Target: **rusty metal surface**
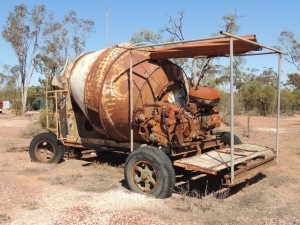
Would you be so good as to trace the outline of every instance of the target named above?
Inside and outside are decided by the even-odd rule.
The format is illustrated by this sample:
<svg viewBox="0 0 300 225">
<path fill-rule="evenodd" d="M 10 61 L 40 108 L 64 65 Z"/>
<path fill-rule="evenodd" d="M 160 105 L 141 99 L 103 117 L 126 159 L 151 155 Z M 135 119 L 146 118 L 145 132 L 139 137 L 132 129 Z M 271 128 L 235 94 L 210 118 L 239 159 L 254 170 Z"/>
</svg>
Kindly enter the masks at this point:
<svg viewBox="0 0 300 225">
<path fill-rule="evenodd" d="M 191 87 L 189 90 L 190 101 L 193 102 L 197 103 L 203 106 L 204 107 L 212 107 L 217 106 L 220 101 L 221 96 L 221 92 L 218 90 L 212 87 L 204 86 L 193 86 L 195 87 Z"/>
<path fill-rule="evenodd" d="M 203 41 L 190 44 L 181 44 L 168 47 L 158 48 L 151 50 L 150 59 L 157 59 L 180 58 L 191 58 L 199 56 L 212 57 L 228 55 L 230 50 L 229 43 L 230 38 L 226 37 L 226 38 L 215 39 L 211 40 Z M 260 47 L 254 45 L 235 38 L 233 39 L 234 47 L 234 54 L 247 53 L 245 52 L 260 50 Z M 254 42 L 257 42 L 255 35 L 248 35 L 244 36 L 240 37 Z"/>
<path fill-rule="evenodd" d="M 109 139 L 121 142 L 129 141 L 129 129 L 130 125 L 129 118 L 129 63 L 131 55 L 129 50 L 122 48 L 112 47 L 98 52 L 85 54 L 76 59 L 67 69 L 64 76 L 70 80 L 70 90 L 75 101 L 94 127 Z M 154 108 L 145 108 L 143 104 L 152 103 L 158 100 L 167 100 L 183 106 L 187 103 L 188 97 L 188 85 L 186 76 L 182 69 L 169 61 L 157 61 L 153 62 L 149 61 L 149 53 L 144 51 L 135 50 L 131 51 L 133 62 L 133 79 L 134 83 L 133 94 L 134 108 L 143 108 L 145 112 L 145 117 L 152 117 Z M 143 140 L 138 133 L 138 129 L 135 129 L 135 141 Z"/>
<path fill-rule="evenodd" d="M 174 165 L 182 167 L 187 169 L 191 169 L 212 174 L 216 174 L 219 171 L 231 166 L 230 153 L 230 148 L 223 148 L 225 149 L 209 151 L 203 154 L 192 157 L 180 159 L 175 161 Z M 242 163 L 257 157 L 266 156 L 275 157 L 274 150 L 266 147 L 259 146 L 247 144 L 241 144 L 233 146 L 235 150 L 234 159 L 234 165 Z"/>
</svg>

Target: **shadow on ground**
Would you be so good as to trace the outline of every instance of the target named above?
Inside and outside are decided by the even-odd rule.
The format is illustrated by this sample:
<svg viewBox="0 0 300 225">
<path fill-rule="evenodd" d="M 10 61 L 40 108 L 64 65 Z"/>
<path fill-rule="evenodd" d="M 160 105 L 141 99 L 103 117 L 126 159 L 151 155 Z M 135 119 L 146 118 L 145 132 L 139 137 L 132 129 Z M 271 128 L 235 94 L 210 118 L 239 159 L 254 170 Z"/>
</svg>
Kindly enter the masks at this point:
<svg viewBox="0 0 300 225">
<path fill-rule="evenodd" d="M 203 196 L 213 194 L 217 198 L 224 198 L 228 197 L 237 193 L 246 187 L 250 186 L 260 181 L 266 177 L 264 174 L 260 173 L 252 178 L 228 188 L 229 187 L 224 187 L 223 182 L 222 184 L 224 174 L 228 171 L 225 170 L 223 174 L 215 175 L 207 175 L 196 172 L 187 171 L 181 168 L 175 167 L 176 176 L 176 186 L 174 189 L 174 193 L 180 193 L 184 192 L 188 195 L 195 196 Z M 94 162 L 102 164 L 107 164 L 114 167 L 124 167 L 125 162 L 128 155 L 128 153 L 113 151 L 102 151 L 97 153 L 97 156 L 83 159 L 81 160 L 87 161 L 86 166 L 87 166 Z M 120 182 L 123 187 L 127 188 L 126 183 L 124 179 L 120 180 Z M 223 192 L 226 189 L 226 197 Z"/>
</svg>

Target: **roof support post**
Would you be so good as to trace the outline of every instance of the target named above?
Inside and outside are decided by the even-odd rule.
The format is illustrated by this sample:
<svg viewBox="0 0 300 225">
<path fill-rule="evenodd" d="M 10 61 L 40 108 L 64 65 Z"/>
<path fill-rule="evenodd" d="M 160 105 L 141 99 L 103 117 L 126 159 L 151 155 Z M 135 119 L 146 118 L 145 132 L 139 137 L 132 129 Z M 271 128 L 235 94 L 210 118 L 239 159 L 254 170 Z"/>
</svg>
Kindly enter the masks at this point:
<svg viewBox="0 0 300 225">
<path fill-rule="evenodd" d="M 233 184 L 234 180 L 234 99 L 233 84 L 234 86 L 233 77 L 233 39 L 231 36 L 230 41 L 230 131 L 231 135 L 230 137 L 231 143 L 230 147 L 231 157 L 231 173 L 230 171 L 231 177 L 231 184 Z"/>
<path fill-rule="evenodd" d="M 276 139 L 276 162 L 280 161 L 279 160 L 279 138 L 280 120 L 280 104 L 281 100 L 280 95 L 281 91 L 280 90 L 281 71 L 282 59 L 282 53 L 279 53 L 278 56 L 278 69 L 277 86 L 277 122 Z"/>
<path fill-rule="evenodd" d="M 130 109 L 130 147 L 131 153 L 133 150 L 133 67 L 132 56 L 132 52 L 130 49 L 130 64 L 129 81 L 129 93 L 130 97 L 129 101 Z"/>
<path fill-rule="evenodd" d="M 192 85 L 195 86 L 196 84 L 196 70 L 197 62 L 197 58 L 195 58 L 197 57 L 193 58 L 193 62 L 192 77 Z"/>
</svg>

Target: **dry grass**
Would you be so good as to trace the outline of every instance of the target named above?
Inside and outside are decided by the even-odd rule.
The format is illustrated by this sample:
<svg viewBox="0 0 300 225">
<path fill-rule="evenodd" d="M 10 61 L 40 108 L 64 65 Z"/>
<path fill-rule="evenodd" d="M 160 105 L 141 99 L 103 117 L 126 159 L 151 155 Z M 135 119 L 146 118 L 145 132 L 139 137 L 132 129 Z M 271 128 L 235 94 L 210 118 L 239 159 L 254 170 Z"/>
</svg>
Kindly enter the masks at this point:
<svg viewBox="0 0 300 225">
<path fill-rule="evenodd" d="M 111 170 L 112 167 L 106 162 L 104 163 L 100 162 L 96 160 L 94 160 L 93 162 L 92 160 L 91 166 L 92 168 L 99 169 L 107 170 Z"/>
<path fill-rule="evenodd" d="M 19 133 L 19 137 L 24 138 L 28 138 L 26 139 L 32 138 L 39 133 L 43 131 L 44 131 L 44 130 L 40 124 L 36 123 L 32 123 L 32 124 L 24 129 Z"/>
<path fill-rule="evenodd" d="M 12 152 L 15 146 L 14 147 L 14 142 L 13 141 L 9 139 L 10 140 L 8 140 L 4 143 L 4 147 L 6 152 Z"/>
<path fill-rule="evenodd" d="M 4 145 L 4 148 L 6 152 L 23 152 L 28 150 L 28 147 L 26 146 L 16 146 L 15 142 L 9 139 L 9 140 L 6 141 Z"/>
<path fill-rule="evenodd" d="M 208 193 L 208 185 L 206 184 L 205 192 L 202 194 L 197 190 L 189 191 L 189 187 L 185 188 L 180 188 L 178 192 L 180 196 L 180 201 L 178 201 L 175 207 L 176 210 L 187 212 L 191 212 L 200 211 L 205 212 L 211 210 L 215 204 L 220 204 L 218 203 L 222 202 L 225 197 L 225 193 L 217 195 L 216 193 L 212 192 L 213 193 Z M 227 194 L 228 196 L 228 191 Z"/>
<path fill-rule="evenodd" d="M 275 188 L 280 188 L 278 187 L 289 185 L 289 184 L 297 182 L 297 180 L 296 179 L 289 176 L 285 176 L 277 174 L 276 175 L 272 175 L 268 176 L 268 181 L 269 185 Z"/>
<path fill-rule="evenodd" d="M 20 172 L 22 173 L 20 174 L 28 175 L 43 174 L 49 171 L 49 170 L 41 168 L 35 167 L 37 168 L 26 168 Z"/>
<path fill-rule="evenodd" d="M 28 210 L 32 211 L 30 210 L 35 210 L 40 208 L 39 202 L 35 201 L 37 200 L 34 200 L 27 202 L 21 207 L 24 209 Z"/>
<path fill-rule="evenodd" d="M 1 212 L 0 217 L 0 224 L 3 222 L 8 222 L 10 220 L 10 216 L 6 215 L 8 214 L 2 214 Z"/>
<path fill-rule="evenodd" d="M 44 128 L 48 127 L 47 126 L 47 123 L 46 110 L 40 110 L 39 113 L 38 123 Z M 48 121 L 50 127 L 55 127 L 55 119 L 54 114 L 50 111 L 48 112 L 50 112 L 49 116 Z"/>
</svg>

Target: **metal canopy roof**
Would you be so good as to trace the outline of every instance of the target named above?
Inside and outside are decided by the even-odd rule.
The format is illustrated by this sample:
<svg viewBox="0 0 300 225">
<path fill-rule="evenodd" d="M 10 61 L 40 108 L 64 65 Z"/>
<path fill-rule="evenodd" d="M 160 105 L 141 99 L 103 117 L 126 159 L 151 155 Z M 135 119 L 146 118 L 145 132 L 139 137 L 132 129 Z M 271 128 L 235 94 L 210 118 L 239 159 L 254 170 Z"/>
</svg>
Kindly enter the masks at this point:
<svg viewBox="0 0 300 225">
<path fill-rule="evenodd" d="M 214 39 L 191 43 L 181 44 L 170 46 L 153 49 L 150 50 L 150 58 L 153 59 L 184 58 L 203 57 L 209 57 L 224 56 L 229 54 L 230 50 L 230 37 L 226 37 L 222 38 Z M 233 47 L 234 54 L 241 54 L 246 53 L 250 51 L 256 51 L 261 50 L 261 47 L 242 40 L 241 39 L 233 38 L 233 43 L 234 49 Z M 253 33 L 252 35 L 247 35 L 239 37 L 250 41 L 257 43 L 256 37 Z"/>
</svg>

